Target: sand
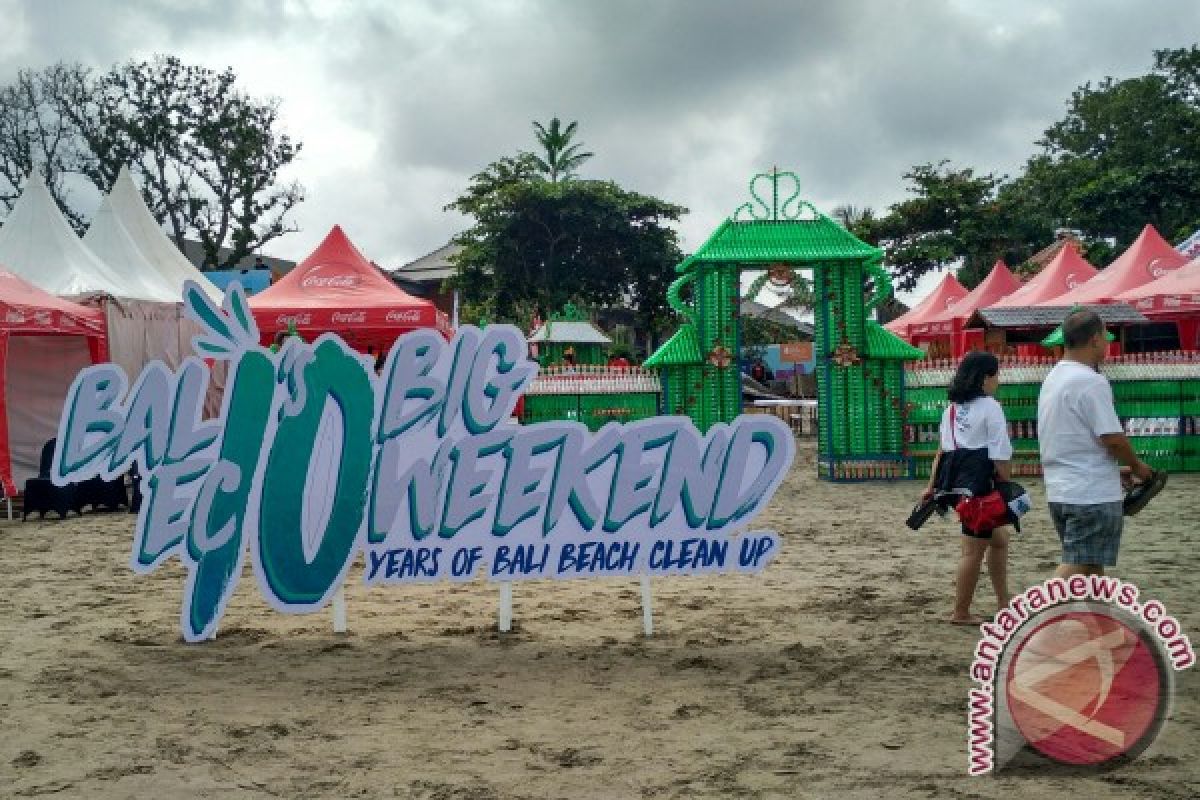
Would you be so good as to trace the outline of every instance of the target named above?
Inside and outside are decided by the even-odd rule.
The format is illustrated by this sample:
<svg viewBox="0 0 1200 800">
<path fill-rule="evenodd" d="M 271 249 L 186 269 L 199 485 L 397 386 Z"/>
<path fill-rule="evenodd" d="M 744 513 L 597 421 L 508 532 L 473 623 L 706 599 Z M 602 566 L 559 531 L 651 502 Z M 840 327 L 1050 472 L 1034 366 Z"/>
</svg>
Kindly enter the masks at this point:
<svg viewBox="0 0 1200 800">
<path fill-rule="evenodd" d="M 266 608 L 250 575 L 244 576 L 214 642 L 185 646 L 177 628 L 183 572 L 175 562 L 142 579 L 127 568 L 132 518 L 124 513 L 0 526 L 0 797 L 129 797 L 666 798 L 785 797 L 894 798 L 1193 797 L 1200 795 L 1200 682 L 1194 669 L 1179 675 L 1173 718 L 1149 755 L 1119 770 L 1081 778 L 1045 773 L 968 778 L 964 728 L 969 666 L 977 632 L 945 624 L 959 534 L 945 521 L 914 534 L 902 526 L 917 491 L 913 483 L 832 485 L 816 481 L 809 442 L 762 523 L 785 537 L 783 554 L 762 576 L 656 579 L 656 635 L 642 637 L 637 583 L 623 580 L 519 584 L 515 590 L 515 630 L 495 633 L 497 590 L 489 585 L 348 589 L 350 634 L 334 635 L 329 612 L 285 617 Z M 1173 476 L 1170 487 L 1128 528 L 1117 574 L 1159 598 L 1200 644 L 1198 476 Z M 1014 589 L 1041 580 L 1052 571 L 1058 551 L 1037 481 L 1026 480 L 1039 504 L 1013 548 Z M 976 611 L 995 612 L 986 577 L 977 592 Z"/>
</svg>

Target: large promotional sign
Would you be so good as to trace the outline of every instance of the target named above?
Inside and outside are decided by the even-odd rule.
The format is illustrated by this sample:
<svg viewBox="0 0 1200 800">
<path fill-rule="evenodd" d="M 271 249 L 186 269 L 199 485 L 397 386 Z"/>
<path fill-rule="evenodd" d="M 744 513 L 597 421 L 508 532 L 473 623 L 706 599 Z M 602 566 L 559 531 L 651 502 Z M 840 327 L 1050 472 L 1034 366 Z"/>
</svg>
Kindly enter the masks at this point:
<svg viewBox="0 0 1200 800">
<path fill-rule="evenodd" d="M 146 574 L 174 555 L 188 570 L 181 615 L 184 639 L 195 642 L 212 636 L 242 572 L 247 551 L 263 597 L 280 612 L 311 612 L 324 607 L 361 554 L 366 584 L 619 576 L 761 571 L 781 549 L 776 534 L 747 530 L 786 474 L 795 451 L 788 427 L 770 414 L 745 416 L 701 434 L 687 417 L 661 417 L 589 431 L 577 422 L 511 423 L 513 406 L 536 372 L 520 330 L 512 326 L 463 327 L 449 343 L 435 330 L 414 331 L 397 340 L 378 375 L 372 362 L 329 333 L 310 343 L 291 337 L 276 353 L 264 348 L 240 286 L 231 286 L 220 309 L 191 283 L 185 291 L 186 312 L 206 330 L 192 342 L 197 353 L 174 371 L 155 361 L 132 383 L 118 366 L 106 363 L 86 368 L 72 384 L 60 424 L 52 475 L 57 484 L 124 475 L 135 463 L 145 478 L 145 497 L 136 525 L 130 565 Z M 220 414 L 208 420 L 201 413 L 210 373 L 203 359 L 228 361 L 229 377 Z"/>
</svg>

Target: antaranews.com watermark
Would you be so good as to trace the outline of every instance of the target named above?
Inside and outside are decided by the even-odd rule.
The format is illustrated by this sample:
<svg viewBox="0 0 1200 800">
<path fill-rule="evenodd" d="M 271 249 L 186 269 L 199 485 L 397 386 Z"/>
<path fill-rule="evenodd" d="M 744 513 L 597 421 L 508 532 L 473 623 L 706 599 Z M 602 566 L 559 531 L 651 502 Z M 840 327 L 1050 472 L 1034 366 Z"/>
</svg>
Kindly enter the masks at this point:
<svg viewBox="0 0 1200 800">
<path fill-rule="evenodd" d="M 1154 741 L 1169 713 L 1174 673 L 1195 665 L 1194 649 L 1178 622 L 1157 599 L 1141 602 L 1139 588 L 1112 576 L 1077 576 L 1050 579 L 1019 594 L 988 623 L 981 625 L 982 636 L 976 648 L 970 674 L 977 685 L 970 690 L 968 708 L 968 773 L 979 776 L 1004 766 L 1024 750 L 1067 766 L 1103 765 L 1137 756 Z"/>
</svg>

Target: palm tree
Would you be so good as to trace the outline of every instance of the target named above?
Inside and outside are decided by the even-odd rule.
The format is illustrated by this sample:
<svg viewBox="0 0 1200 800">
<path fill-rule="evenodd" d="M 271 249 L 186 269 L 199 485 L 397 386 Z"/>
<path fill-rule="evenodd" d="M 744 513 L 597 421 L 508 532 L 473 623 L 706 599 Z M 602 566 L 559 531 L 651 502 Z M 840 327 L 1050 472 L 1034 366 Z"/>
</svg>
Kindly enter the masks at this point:
<svg viewBox="0 0 1200 800">
<path fill-rule="evenodd" d="M 588 152 L 579 152 L 580 144 L 570 142 L 575 134 L 578 123 L 573 121 L 563 128 L 559 119 L 554 116 L 547 127 L 536 121 L 533 122 L 537 138 L 543 150 L 544 158 L 534 155 L 539 170 L 547 176 L 551 183 L 557 183 L 561 179 L 569 179 L 580 165 L 595 154 Z"/>
</svg>

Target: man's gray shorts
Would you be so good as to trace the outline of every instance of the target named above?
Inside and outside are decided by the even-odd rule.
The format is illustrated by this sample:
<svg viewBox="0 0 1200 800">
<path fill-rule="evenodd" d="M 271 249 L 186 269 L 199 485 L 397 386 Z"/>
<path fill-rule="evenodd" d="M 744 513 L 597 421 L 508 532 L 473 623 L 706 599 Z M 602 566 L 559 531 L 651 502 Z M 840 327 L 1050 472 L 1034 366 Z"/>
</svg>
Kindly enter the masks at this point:
<svg viewBox="0 0 1200 800">
<path fill-rule="evenodd" d="M 1123 503 L 1118 502 L 1083 505 L 1050 502 L 1049 506 L 1053 522 L 1062 543 L 1063 553 L 1062 564 L 1116 566 L 1123 524 Z"/>
</svg>

